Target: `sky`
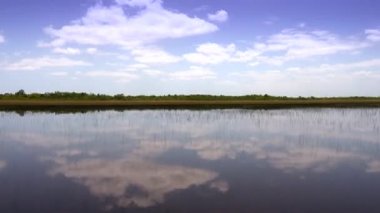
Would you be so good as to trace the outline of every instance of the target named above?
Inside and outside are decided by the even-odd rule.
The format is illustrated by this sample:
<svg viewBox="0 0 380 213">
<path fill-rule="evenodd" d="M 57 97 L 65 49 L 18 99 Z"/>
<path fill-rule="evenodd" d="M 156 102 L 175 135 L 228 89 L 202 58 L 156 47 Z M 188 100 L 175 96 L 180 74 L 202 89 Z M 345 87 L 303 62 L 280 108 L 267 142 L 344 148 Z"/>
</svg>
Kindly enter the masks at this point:
<svg viewBox="0 0 380 213">
<path fill-rule="evenodd" d="M 70 91 L 96 93 L 138 95 L 195 94 L 233 95 L 264 94 L 287 96 L 380 96 L 380 1 L 374 0 L 191 0 L 0 0 L 0 93 L 13 92 L 23 89 L 28 93 L 38 92 Z"/>
</svg>

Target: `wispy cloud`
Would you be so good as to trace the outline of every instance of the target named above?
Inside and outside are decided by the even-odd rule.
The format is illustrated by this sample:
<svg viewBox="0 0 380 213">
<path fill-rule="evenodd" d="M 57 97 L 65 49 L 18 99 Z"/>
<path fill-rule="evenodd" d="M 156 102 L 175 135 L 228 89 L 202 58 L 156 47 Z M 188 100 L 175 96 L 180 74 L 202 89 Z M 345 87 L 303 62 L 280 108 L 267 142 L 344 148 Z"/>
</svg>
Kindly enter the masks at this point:
<svg viewBox="0 0 380 213">
<path fill-rule="evenodd" d="M 218 75 L 213 71 L 208 68 L 199 66 L 191 66 L 187 69 L 186 69 L 178 71 L 166 71 L 154 69 L 145 69 L 141 72 L 147 76 L 160 79 L 165 81 L 169 80 L 180 81 L 193 81 L 200 80 L 215 79 Z"/>
<path fill-rule="evenodd" d="M 149 68 L 149 65 L 140 63 L 136 63 L 138 64 L 132 64 L 127 66 L 126 70 L 131 71 L 137 71 L 144 70 Z"/>
<path fill-rule="evenodd" d="M 218 11 L 213 14 L 208 14 L 208 18 L 210 21 L 223 22 L 227 21 L 229 17 L 228 14 L 228 12 L 224 10 L 220 10 Z"/>
<path fill-rule="evenodd" d="M 6 161 L 0 160 L 0 171 L 4 169 L 5 168 L 7 164 Z"/>
<path fill-rule="evenodd" d="M 75 60 L 64 57 L 58 57 L 56 58 L 48 56 L 43 56 L 45 57 L 35 58 L 25 58 L 20 60 L 20 61 L 9 64 L 6 67 L 7 70 L 36 70 L 45 68 L 50 67 L 62 67 L 83 66 L 90 66 L 91 64 L 87 62 L 79 60 Z"/>
<path fill-rule="evenodd" d="M 371 41 L 376 42 L 380 41 L 380 29 L 368 29 L 366 30 L 365 31 L 366 36 L 367 34 L 367 39 Z"/>
<path fill-rule="evenodd" d="M 193 66 L 188 70 L 180 71 L 168 73 L 167 76 L 169 79 L 176 80 L 197 80 L 212 79 L 216 77 L 216 73 L 204 67 Z"/>
<path fill-rule="evenodd" d="M 97 48 L 91 47 L 93 48 L 88 48 L 86 49 L 86 53 L 93 55 L 97 53 L 98 52 Z"/>
<path fill-rule="evenodd" d="M 0 44 L 5 42 L 5 37 L 4 36 L 0 34 Z"/>
<path fill-rule="evenodd" d="M 339 37 L 339 36 L 327 31 L 317 30 L 310 31 L 293 29 L 286 29 L 278 33 L 270 36 L 263 41 L 255 43 L 253 48 L 244 51 L 240 51 L 239 55 L 245 55 L 245 61 L 249 61 L 255 65 L 262 63 L 276 66 L 280 66 L 289 61 L 302 60 L 314 57 L 332 55 L 342 53 L 344 54 L 351 53 L 367 47 L 370 45 L 365 40 L 353 39 L 346 39 Z"/>
<path fill-rule="evenodd" d="M 262 64 L 262 63 L 277 66 L 283 65 L 286 62 L 297 60 L 302 60 L 313 57 L 322 56 L 333 55 L 341 53 L 347 54 L 371 46 L 365 39 L 361 40 L 357 39 L 345 39 L 327 31 L 302 31 L 295 29 L 287 29 L 263 39 L 259 42 L 255 40 L 254 45 L 243 50 L 239 50 L 234 43 L 224 46 L 220 44 L 212 43 L 205 43 L 198 46 L 194 53 L 188 53 L 183 56 L 189 62 L 197 64 L 218 64 L 226 62 L 241 62 L 255 65 Z"/>
<path fill-rule="evenodd" d="M 58 48 L 54 48 L 53 51 L 55 53 L 57 53 L 67 55 L 77 55 L 81 54 L 81 50 L 80 49 L 67 47 L 68 48 L 62 48 L 56 47 Z"/>
<path fill-rule="evenodd" d="M 91 77 L 98 78 L 98 77 L 103 78 L 112 78 L 114 81 L 119 82 L 130 82 L 130 81 L 138 79 L 139 77 L 137 74 L 129 72 L 130 71 L 125 71 L 119 70 L 121 71 L 93 71 L 83 72 L 76 74 L 79 76 Z"/>
<path fill-rule="evenodd" d="M 380 171 L 380 161 L 376 160 L 373 160 L 367 163 L 367 167 L 366 172 L 371 173 L 379 173 Z"/>
<path fill-rule="evenodd" d="M 232 75 L 240 78 L 242 82 L 246 81 L 246 86 L 251 90 L 261 93 L 270 93 L 278 95 L 304 95 L 308 96 L 313 95 L 318 96 L 338 96 L 348 94 L 362 96 L 368 95 L 379 96 L 380 87 L 378 83 L 380 80 L 380 74 L 378 71 L 380 68 L 380 59 L 374 59 L 342 64 L 323 64 L 319 66 L 309 67 L 297 67 L 281 68 L 274 70 L 255 70 L 244 72 L 239 72 Z"/>
<path fill-rule="evenodd" d="M 279 18 L 275 16 L 270 16 L 272 17 L 269 17 L 264 21 L 263 22 L 264 25 L 268 25 L 268 26 L 276 24 L 279 20 Z"/>
<path fill-rule="evenodd" d="M 306 58 L 314 56 L 327 55 L 350 51 L 362 48 L 367 46 L 366 43 L 353 40 L 346 40 L 342 39 L 338 36 L 327 31 L 301 31 L 293 29 L 285 29 L 279 33 L 271 36 L 264 43 L 255 43 L 255 49 L 259 51 L 264 53 L 273 52 L 283 52 L 284 60 L 298 59 L 302 58 Z"/>
<path fill-rule="evenodd" d="M 162 0 L 116 0 L 116 3 L 120 5 L 127 5 L 131 7 L 148 7 L 152 8 L 154 7 L 156 8 L 161 6 L 162 2 Z"/>
<path fill-rule="evenodd" d="M 132 50 L 131 51 L 132 57 L 133 55 L 135 61 L 139 63 L 154 64 L 167 64 L 179 62 L 181 58 L 166 52 L 165 51 L 155 47 L 139 47 L 141 48 L 136 48 Z"/>
<path fill-rule="evenodd" d="M 68 76 L 69 73 L 67 72 L 52 72 L 48 74 L 52 75 L 50 76 L 64 77 Z"/>
</svg>

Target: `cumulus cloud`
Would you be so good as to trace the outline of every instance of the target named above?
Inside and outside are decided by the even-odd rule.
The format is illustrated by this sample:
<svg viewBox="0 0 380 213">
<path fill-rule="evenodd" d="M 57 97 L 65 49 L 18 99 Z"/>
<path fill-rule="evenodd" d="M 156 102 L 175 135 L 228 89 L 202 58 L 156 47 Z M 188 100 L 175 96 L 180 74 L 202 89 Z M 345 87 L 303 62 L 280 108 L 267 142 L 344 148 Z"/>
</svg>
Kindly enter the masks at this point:
<svg viewBox="0 0 380 213">
<path fill-rule="evenodd" d="M 220 10 L 215 13 L 213 14 L 208 14 L 208 18 L 210 21 L 223 22 L 227 21 L 228 19 L 228 13 L 224 10 Z"/>
<path fill-rule="evenodd" d="M 55 53 L 63 54 L 68 55 L 77 55 L 81 54 L 81 53 L 80 49 L 67 47 L 68 48 L 62 48 L 56 47 L 58 48 L 54 48 L 53 51 Z"/>
<path fill-rule="evenodd" d="M 366 30 L 365 31 L 366 36 L 367 34 L 367 39 L 371 41 L 376 42 L 380 41 L 380 29 L 368 29 Z"/>
<path fill-rule="evenodd" d="M 63 67 L 84 66 L 90 66 L 91 64 L 87 62 L 79 60 L 74 60 L 69 58 L 63 57 L 57 57 L 43 56 L 45 57 L 33 58 L 25 58 L 17 62 L 12 63 L 7 65 L 6 68 L 8 70 L 36 70 L 51 67 Z"/>
<path fill-rule="evenodd" d="M 54 39 L 47 45 L 55 47 L 63 46 L 71 43 L 89 45 L 116 45 L 126 48 L 130 48 L 146 44 L 152 43 L 159 40 L 173 38 L 178 38 L 203 34 L 213 32 L 218 30 L 218 26 L 196 17 L 191 17 L 182 13 L 170 11 L 162 7 L 162 2 L 153 0 L 118 0 L 116 5 L 107 6 L 99 5 L 89 8 L 85 16 L 80 19 L 59 28 L 49 27 L 45 28 L 45 32 Z M 125 11 L 129 7 L 136 7 L 140 11 L 135 15 L 129 15 Z"/>
<path fill-rule="evenodd" d="M 198 46 L 195 53 L 189 53 L 184 55 L 183 57 L 188 61 L 192 63 L 201 64 L 217 64 L 228 61 L 233 56 L 231 55 L 235 52 L 236 48 L 234 44 L 229 44 L 231 45 L 224 46 L 214 43 L 205 43 Z"/>
</svg>

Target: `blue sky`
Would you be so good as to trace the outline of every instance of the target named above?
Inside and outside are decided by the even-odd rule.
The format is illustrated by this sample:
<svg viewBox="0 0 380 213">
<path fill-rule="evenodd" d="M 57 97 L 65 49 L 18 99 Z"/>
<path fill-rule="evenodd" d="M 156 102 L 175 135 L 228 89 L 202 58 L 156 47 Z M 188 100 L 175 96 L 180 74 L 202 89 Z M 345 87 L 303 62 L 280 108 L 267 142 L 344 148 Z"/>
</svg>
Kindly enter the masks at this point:
<svg viewBox="0 0 380 213">
<path fill-rule="evenodd" d="M 135 95 L 144 94 L 225 94 L 229 95 L 264 94 L 295 96 L 380 96 L 380 12 L 380 1 L 374 0 L 216 0 L 196 1 L 158 0 L 0 0 L 0 92 L 14 92 L 22 88 L 28 92 L 76 91 L 113 94 L 122 93 Z"/>
</svg>

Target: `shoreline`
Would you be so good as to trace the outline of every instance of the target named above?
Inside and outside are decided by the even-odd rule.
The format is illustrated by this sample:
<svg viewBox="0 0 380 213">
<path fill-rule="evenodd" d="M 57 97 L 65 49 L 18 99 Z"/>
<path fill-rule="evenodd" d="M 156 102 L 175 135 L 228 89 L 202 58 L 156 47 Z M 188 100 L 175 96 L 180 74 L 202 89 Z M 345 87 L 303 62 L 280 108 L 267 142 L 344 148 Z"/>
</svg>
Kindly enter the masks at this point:
<svg viewBox="0 0 380 213">
<path fill-rule="evenodd" d="M 227 109 L 231 108 L 256 109 L 298 108 L 375 108 L 380 107 L 380 99 L 317 99 L 313 100 L 307 99 L 309 100 L 140 100 L 59 100 L 0 100 L 0 111 L 25 110 L 67 110 L 74 109 L 79 110 L 84 109 L 96 110 L 119 109 L 121 110 L 126 109 Z"/>
</svg>

